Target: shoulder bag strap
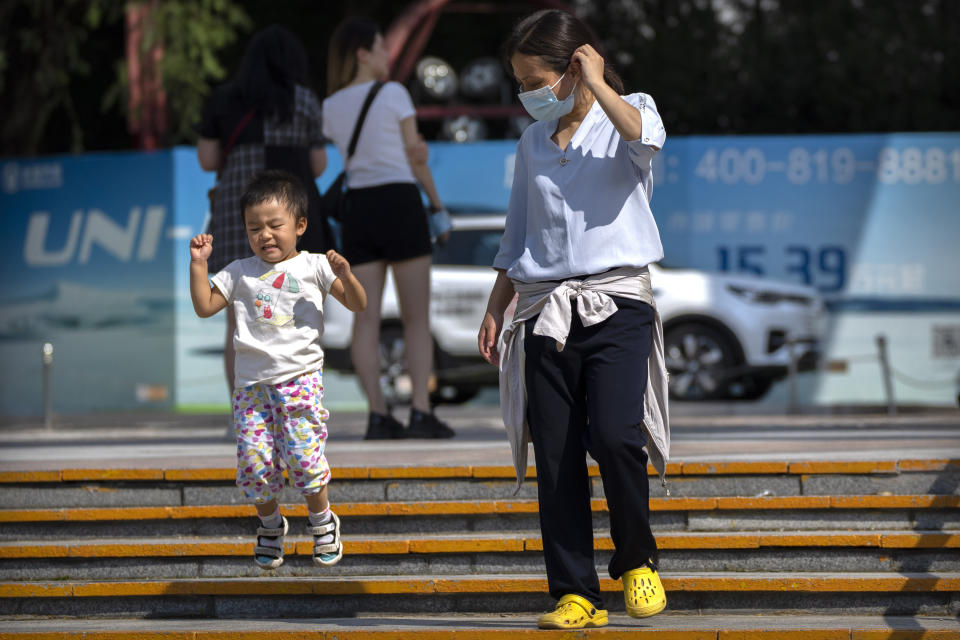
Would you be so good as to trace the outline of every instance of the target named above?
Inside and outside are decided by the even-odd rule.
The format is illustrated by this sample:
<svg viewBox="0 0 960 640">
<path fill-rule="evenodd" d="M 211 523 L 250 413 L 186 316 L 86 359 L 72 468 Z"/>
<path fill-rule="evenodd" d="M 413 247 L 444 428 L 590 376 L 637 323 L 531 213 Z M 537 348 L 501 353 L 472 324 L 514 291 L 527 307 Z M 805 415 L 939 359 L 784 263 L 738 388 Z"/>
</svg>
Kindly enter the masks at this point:
<svg viewBox="0 0 960 640">
<path fill-rule="evenodd" d="M 347 150 L 347 157 L 343 167 L 346 168 L 346 163 L 351 158 L 355 151 L 364 122 L 368 111 L 376 95 L 385 83 L 377 80 L 371 88 L 362 107 Z"/>
<path fill-rule="evenodd" d="M 221 162 L 221 168 L 218 172 L 218 179 L 220 173 L 225 165 L 226 159 L 237 140 L 240 134 L 246 127 L 255 114 L 255 109 L 252 109 L 244 115 L 244 116 L 232 132 L 223 150 Z"/>
</svg>

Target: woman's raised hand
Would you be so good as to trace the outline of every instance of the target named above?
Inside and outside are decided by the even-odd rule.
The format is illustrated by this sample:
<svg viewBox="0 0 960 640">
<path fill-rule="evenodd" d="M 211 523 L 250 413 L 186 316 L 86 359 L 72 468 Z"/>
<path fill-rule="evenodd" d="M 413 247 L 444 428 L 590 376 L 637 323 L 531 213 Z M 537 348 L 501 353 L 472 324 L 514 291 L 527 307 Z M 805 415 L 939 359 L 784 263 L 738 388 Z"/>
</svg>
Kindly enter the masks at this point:
<svg viewBox="0 0 960 640">
<path fill-rule="evenodd" d="M 580 67 L 582 75 L 582 79 L 588 89 L 596 93 L 596 88 L 605 84 L 604 75 L 604 59 L 590 44 L 584 44 L 575 50 L 571 58 L 571 63 L 578 63 Z"/>
</svg>

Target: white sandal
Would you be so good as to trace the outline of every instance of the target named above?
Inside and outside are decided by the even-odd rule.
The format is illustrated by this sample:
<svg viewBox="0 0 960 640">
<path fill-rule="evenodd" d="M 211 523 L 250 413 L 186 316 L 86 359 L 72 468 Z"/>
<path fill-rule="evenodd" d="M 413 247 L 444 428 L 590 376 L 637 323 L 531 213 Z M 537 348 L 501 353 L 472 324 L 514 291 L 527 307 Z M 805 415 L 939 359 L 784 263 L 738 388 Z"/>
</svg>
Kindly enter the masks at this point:
<svg viewBox="0 0 960 640">
<path fill-rule="evenodd" d="M 331 520 L 323 525 L 309 527 L 309 533 L 314 535 L 313 562 L 318 566 L 331 566 L 337 564 L 342 557 L 342 545 L 340 537 L 340 521 L 336 514 L 331 511 Z M 333 538 L 332 542 L 324 544 L 319 544 L 318 539 L 328 535 L 333 532 Z"/>
<path fill-rule="evenodd" d="M 254 549 L 254 560 L 258 567 L 265 570 L 275 569 L 282 565 L 284 560 L 283 537 L 287 534 L 289 526 L 286 518 L 282 517 L 283 522 L 282 527 L 274 528 L 266 528 L 262 526 L 258 527 L 257 532 L 257 543 Z M 279 538 L 280 547 L 269 546 L 263 545 L 261 538 Z"/>
</svg>

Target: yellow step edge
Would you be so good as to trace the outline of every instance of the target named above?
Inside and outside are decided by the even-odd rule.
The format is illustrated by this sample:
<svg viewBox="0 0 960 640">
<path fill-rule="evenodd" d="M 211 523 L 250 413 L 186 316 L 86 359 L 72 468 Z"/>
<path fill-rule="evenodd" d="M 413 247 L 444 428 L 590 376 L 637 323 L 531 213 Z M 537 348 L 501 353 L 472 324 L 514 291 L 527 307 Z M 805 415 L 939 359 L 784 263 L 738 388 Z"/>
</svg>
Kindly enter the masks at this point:
<svg viewBox="0 0 960 640">
<path fill-rule="evenodd" d="M 789 464 L 789 474 L 794 475 L 840 474 L 872 474 L 876 473 L 889 474 L 894 474 L 898 472 L 898 462 L 893 460 L 875 461 L 809 461 L 793 462 Z"/>
<path fill-rule="evenodd" d="M 335 579 L 296 578 L 118 581 L 27 583 L 0 583 L 0 598 L 103 597 L 235 595 L 418 595 L 496 593 L 546 593 L 546 578 L 505 576 L 430 578 L 398 576 L 390 578 L 361 578 L 339 577 Z M 691 592 L 805 592 L 809 593 L 932 592 L 951 592 L 960 590 L 960 575 L 894 574 L 880 576 L 848 575 L 763 575 L 739 573 L 732 575 L 661 575 L 665 590 Z M 622 592 L 622 582 L 601 577 L 600 586 L 603 592 Z"/>
<path fill-rule="evenodd" d="M 412 636 L 420 640 L 508 640 L 544 637 L 544 632 L 536 629 L 488 629 L 480 630 L 458 629 L 443 630 L 418 628 L 401 631 L 369 630 L 307 631 L 288 632 L 278 631 L 246 631 L 218 630 L 191 632 L 187 631 L 88 631 L 20 632 L 0 633 L 2 640 L 154 640 L 292 640 L 409 640 Z M 652 640 L 748 640 L 768 638 L 777 640 L 956 640 L 956 631 L 942 630 L 860 630 L 853 624 L 849 627 L 832 629 L 820 627 L 801 628 L 774 631 L 767 627 L 751 629 L 728 630 L 724 629 L 678 629 L 624 628 L 620 627 L 592 629 L 588 633 L 573 631 L 555 631 L 549 636 L 555 640 L 582 640 L 586 638 L 606 638 L 615 639 L 640 638 Z"/>
<path fill-rule="evenodd" d="M 871 508 L 952 508 L 960 506 L 960 495 L 867 495 L 863 496 L 846 495 L 842 496 L 830 496 L 831 507 L 848 509 Z"/>
<path fill-rule="evenodd" d="M 960 495 L 870 495 L 866 496 L 772 496 L 759 498 L 747 497 L 678 497 L 650 499 L 650 510 L 654 512 L 700 511 L 848 509 L 944 509 L 960 507 Z M 0 509 L 0 523 L 92 521 L 172 520 L 206 518 L 252 518 L 257 513 L 251 504 L 235 505 L 204 505 L 137 507 L 89 507 L 34 509 Z M 352 502 L 336 503 L 333 507 L 339 516 L 344 517 L 511 514 L 537 514 L 538 508 L 536 500 L 469 500 L 463 501 L 386 502 Z M 286 504 L 281 506 L 284 514 L 296 517 L 307 516 L 304 504 Z M 608 509 L 605 499 L 594 498 L 591 502 L 593 511 L 604 512 Z"/>
<path fill-rule="evenodd" d="M 906 459 L 900 460 L 844 461 L 798 461 L 794 462 L 762 461 L 669 462 L 666 470 L 668 476 L 678 476 L 776 474 L 803 475 L 830 474 L 886 474 L 940 471 L 960 467 L 960 459 Z M 46 470 L 0 471 L 0 484 L 127 480 L 132 481 L 227 481 L 235 479 L 235 467 L 179 469 L 145 468 L 109 469 L 101 468 Z M 334 479 L 427 479 L 448 478 L 511 479 L 515 477 L 513 467 L 508 465 L 425 465 L 421 466 L 355 467 L 333 468 Z M 589 465 L 588 472 L 594 478 L 600 474 L 596 465 Z M 528 467 L 526 478 L 536 478 L 535 467 Z M 648 475 L 655 476 L 656 472 L 652 465 L 648 465 Z"/>
<path fill-rule="evenodd" d="M 789 472 L 789 463 L 785 461 L 730 461 L 726 462 L 692 462 L 682 463 L 682 475 L 714 475 L 745 474 L 784 474 Z"/>
<path fill-rule="evenodd" d="M 545 637 L 545 632 L 533 628 L 487 629 L 433 629 L 412 627 L 401 631 L 344 629 L 333 631 L 316 630 L 284 631 L 275 630 L 265 631 L 220 630 L 198 631 L 170 631 L 148 630 L 16 632 L 0 632 L 2 640 L 350 640 L 409 640 L 412 636 L 419 640 L 508 640 Z M 670 629 L 610 627 L 583 631 L 549 631 L 549 637 L 555 640 L 582 640 L 586 638 L 608 638 L 612 639 L 639 638 L 654 640 L 751 640 L 769 638 L 773 640 L 956 640 L 957 630 L 912 629 L 908 630 L 876 629 L 860 629 L 854 620 L 849 625 L 841 628 L 809 627 L 800 626 L 789 630 L 773 630 L 769 626 L 735 629 Z"/>
<path fill-rule="evenodd" d="M 716 533 L 663 532 L 656 537 L 660 550 L 714 550 L 800 547 L 815 548 L 960 549 L 960 533 L 922 532 L 918 533 L 824 532 L 768 533 L 764 532 Z M 61 542 L 30 543 L 16 542 L 0 543 L 0 559 L 162 557 L 224 557 L 249 555 L 253 537 L 247 540 L 180 539 L 167 541 Z M 348 555 L 400 555 L 542 551 L 542 539 L 537 536 L 504 537 L 499 535 L 440 538 L 344 538 L 344 553 Z M 312 555 L 313 541 L 304 537 L 288 538 L 284 546 L 287 554 Z M 609 535 L 597 535 L 595 539 L 595 550 L 609 551 L 615 548 Z"/>
<path fill-rule="evenodd" d="M 935 630 L 913 629 L 888 630 L 874 629 L 851 629 L 850 640 L 955 640 L 960 634 L 956 629 L 952 630 L 944 629 Z"/>
</svg>

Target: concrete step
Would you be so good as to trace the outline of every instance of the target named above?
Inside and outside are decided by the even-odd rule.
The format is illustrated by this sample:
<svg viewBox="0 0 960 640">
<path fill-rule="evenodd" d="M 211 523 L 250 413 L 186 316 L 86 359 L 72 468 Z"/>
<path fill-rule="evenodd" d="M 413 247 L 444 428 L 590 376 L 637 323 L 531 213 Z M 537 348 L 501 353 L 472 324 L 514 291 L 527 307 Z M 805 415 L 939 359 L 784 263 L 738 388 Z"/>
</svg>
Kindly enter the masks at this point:
<svg viewBox="0 0 960 640">
<path fill-rule="evenodd" d="M 0 582 L 0 616 L 115 617 L 181 617 L 240 618 L 335 617 L 382 613 L 503 613 L 532 613 L 552 608 L 545 578 L 534 574 L 434 577 L 414 575 L 390 577 L 370 576 L 295 578 L 232 578 L 165 580 L 22 582 Z M 827 573 L 662 573 L 670 611 L 713 614 L 730 613 L 955 616 L 960 608 L 960 573 L 849 574 Z M 608 578 L 600 580 L 606 606 L 614 612 L 623 612 L 622 584 Z"/>
<path fill-rule="evenodd" d="M 664 532 L 657 536 L 662 565 L 674 571 L 773 571 L 803 573 L 814 567 L 839 572 L 960 572 L 960 530 L 911 532 L 724 532 L 702 533 Z M 71 541 L 21 541 L 0 543 L 0 580 L 97 580 L 222 577 L 259 577 L 265 575 L 252 561 L 253 536 L 242 538 L 142 538 Z M 435 576 L 456 574 L 483 575 L 543 571 L 542 544 L 539 532 L 404 536 L 399 535 L 367 536 L 344 535 L 344 561 L 323 571 L 323 575 L 398 575 L 412 573 Z M 318 575 L 312 560 L 312 537 L 288 535 L 285 541 L 285 564 L 271 575 L 290 577 Z M 595 539 L 599 571 L 602 575 L 614 549 L 610 535 L 602 531 Z"/>
<path fill-rule="evenodd" d="M 313 619 L 228 620 L 196 619 L 145 620 L 123 619 L 99 620 L 7 620 L 0 635 L 3 640 L 77 640 L 103 637 L 112 640 L 221 640 L 241 638 L 245 640 L 407 640 L 517 640 L 541 637 L 658 640 L 741 640 L 758 637 L 785 640 L 953 640 L 960 636 L 960 622 L 950 617 L 914 616 L 708 615 L 674 614 L 667 612 L 642 621 L 614 613 L 608 627 L 571 633 L 548 633 L 535 629 L 536 615 L 478 616 L 447 613 L 428 616 L 404 616 Z"/>
<path fill-rule="evenodd" d="M 650 499 L 651 521 L 655 531 L 820 530 L 960 530 L 960 495 L 847 495 L 825 496 L 658 498 Z M 32 509 L 0 509 L 0 541 L 138 537 L 146 530 L 157 536 L 249 536 L 256 511 L 252 505 L 223 504 L 199 506 L 75 507 Z M 353 502 L 333 503 L 347 530 L 354 534 L 425 533 L 474 531 L 501 532 L 534 530 L 538 528 L 537 501 L 528 499 L 509 500 L 454 500 L 403 502 Z M 604 499 L 592 500 L 596 529 L 607 528 L 607 505 Z M 306 506 L 301 501 L 281 507 L 287 517 L 306 518 Z"/>
<path fill-rule="evenodd" d="M 902 495 L 960 495 L 960 460 L 937 460 L 785 462 L 673 462 L 668 465 L 669 492 L 674 497 L 698 497 L 775 495 L 780 496 L 821 496 L 887 494 Z M 212 469 L 65 469 L 58 471 L 0 471 L 0 505 L 38 508 L 211 505 L 244 503 L 243 495 L 233 486 L 234 468 Z M 333 502 L 456 500 L 531 498 L 536 497 L 535 468 L 528 469 L 528 480 L 514 497 L 513 469 L 508 466 L 467 466 L 360 467 L 334 468 L 330 491 Z M 590 467 L 595 498 L 604 496 L 596 465 Z M 652 497 L 667 495 L 659 482 L 651 481 Z M 281 502 L 300 502 L 297 493 L 286 489 Z"/>
</svg>

